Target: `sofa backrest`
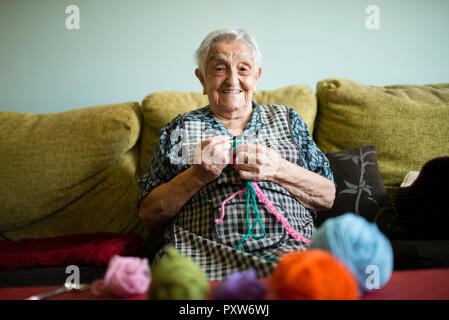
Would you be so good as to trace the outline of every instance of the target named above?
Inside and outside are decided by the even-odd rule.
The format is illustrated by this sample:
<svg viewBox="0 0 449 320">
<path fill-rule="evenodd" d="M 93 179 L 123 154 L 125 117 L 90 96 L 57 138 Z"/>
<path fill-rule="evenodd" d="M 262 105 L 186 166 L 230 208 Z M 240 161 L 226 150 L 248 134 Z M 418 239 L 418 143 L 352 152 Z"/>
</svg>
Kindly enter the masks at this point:
<svg viewBox="0 0 449 320">
<path fill-rule="evenodd" d="M 142 102 L 143 126 L 141 144 L 140 173 L 142 176 L 148 170 L 149 164 L 153 153 L 158 143 L 161 128 L 178 115 L 208 105 L 208 97 L 198 92 L 157 92 L 147 95 Z M 276 104 L 285 105 L 294 109 L 300 114 L 308 126 L 310 131 L 313 132 L 315 119 L 317 112 L 317 104 L 316 97 L 312 89 L 304 85 L 292 85 L 275 90 L 257 91 L 253 99 L 259 104 Z"/>
<path fill-rule="evenodd" d="M 50 114 L 30 114 L 11 112 L 0 112 L 0 189 L 0 233 L 5 238 L 15 240 L 26 238 L 37 238 L 102 231 L 115 233 L 132 232 L 144 235 L 145 230 L 139 219 L 136 203 L 138 195 L 137 185 L 139 152 L 137 144 L 141 129 L 141 116 L 139 103 L 121 103 L 123 104 L 106 105 Z"/>
<path fill-rule="evenodd" d="M 143 237 L 148 233 L 139 219 L 137 206 L 138 190 L 137 180 L 146 172 L 153 152 L 158 142 L 160 129 L 177 115 L 207 105 L 207 97 L 199 93 L 175 92 L 157 92 L 148 95 L 143 101 L 141 107 L 135 102 L 99 106 L 50 114 L 30 114 L 11 112 L 0 112 L 0 230 L 0 237 L 13 240 L 95 232 L 135 232 Z M 388 86 L 384 87 L 368 86 L 345 79 L 328 79 L 317 83 L 317 95 L 307 86 L 295 85 L 269 91 L 258 91 L 255 96 L 257 104 L 282 104 L 293 108 L 302 116 L 322 151 L 327 152 L 375 144 L 378 155 L 379 168 L 387 189 L 397 188 L 408 171 L 417 170 L 430 158 L 449 154 L 449 84 Z"/>
<path fill-rule="evenodd" d="M 314 137 L 319 148 L 325 153 L 348 148 L 354 148 L 367 145 L 376 145 L 378 156 L 379 169 L 387 190 L 393 190 L 399 187 L 407 172 L 420 170 L 425 162 L 435 157 L 449 154 L 449 84 L 419 85 L 369 86 L 345 79 L 339 79 L 335 78 L 322 81 L 317 84 L 317 97 L 319 105 Z"/>
</svg>

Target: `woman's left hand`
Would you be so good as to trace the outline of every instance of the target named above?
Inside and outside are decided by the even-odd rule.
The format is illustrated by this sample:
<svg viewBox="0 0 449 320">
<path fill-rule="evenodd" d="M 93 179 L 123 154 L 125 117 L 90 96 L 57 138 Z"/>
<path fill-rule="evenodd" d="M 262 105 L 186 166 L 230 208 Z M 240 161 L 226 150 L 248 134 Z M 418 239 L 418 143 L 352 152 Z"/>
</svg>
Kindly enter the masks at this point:
<svg viewBox="0 0 449 320">
<path fill-rule="evenodd" d="M 332 181 L 318 174 L 293 163 L 281 157 L 277 151 L 271 148 L 259 145 L 253 145 L 249 144 L 237 146 L 237 170 L 241 178 L 246 180 L 261 181 L 270 181 L 279 184 L 292 194 L 298 201 L 308 208 L 317 211 L 328 210 L 332 207 L 335 197 L 335 186 Z"/>
<path fill-rule="evenodd" d="M 237 171 L 241 179 L 259 181 L 273 181 L 276 179 L 276 175 L 283 163 L 284 159 L 280 156 L 276 150 L 262 145 L 246 144 L 237 146 Z"/>
</svg>

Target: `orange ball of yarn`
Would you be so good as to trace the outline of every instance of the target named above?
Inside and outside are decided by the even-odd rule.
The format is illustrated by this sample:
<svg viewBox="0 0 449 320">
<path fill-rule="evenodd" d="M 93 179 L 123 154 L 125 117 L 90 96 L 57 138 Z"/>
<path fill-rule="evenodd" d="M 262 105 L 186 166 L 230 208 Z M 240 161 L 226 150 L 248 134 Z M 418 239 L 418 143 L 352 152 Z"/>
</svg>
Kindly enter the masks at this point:
<svg viewBox="0 0 449 320">
<path fill-rule="evenodd" d="M 331 254 L 323 250 L 317 249 L 311 249 L 306 251 L 289 253 L 281 257 L 270 278 L 270 286 L 279 298 L 287 300 L 353 300 L 358 298 L 358 284 L 356 279 L 349 269 L 341 262 Z"/>
</svg>

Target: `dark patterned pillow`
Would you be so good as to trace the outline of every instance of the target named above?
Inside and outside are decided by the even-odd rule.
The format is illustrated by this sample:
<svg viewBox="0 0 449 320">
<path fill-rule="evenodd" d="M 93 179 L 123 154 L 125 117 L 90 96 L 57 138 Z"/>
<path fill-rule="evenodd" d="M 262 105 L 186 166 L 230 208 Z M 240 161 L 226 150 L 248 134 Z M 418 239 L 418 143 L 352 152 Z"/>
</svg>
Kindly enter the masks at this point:
<svg viewBox="0 0 449 320">
<path fill-rule="evenodd" d="M 346 149 L 336 152 L 326 154 L 333 172 L 336 185 L 337 185 L 336 196 L 333 207 L 327 211 L 317 212 L 317 217 L 316 222 L 317 226 L 321 225 L 326 219 L 338 216 L 348 212 L 352 212 L 356 214 L 364 217 L 371 222 L 375 222 L 379 209 L 390 204 L 383 181 L 378 168 L 376 148 L 374 144 L 358 148 L 350 149 Z"/>
</svg>

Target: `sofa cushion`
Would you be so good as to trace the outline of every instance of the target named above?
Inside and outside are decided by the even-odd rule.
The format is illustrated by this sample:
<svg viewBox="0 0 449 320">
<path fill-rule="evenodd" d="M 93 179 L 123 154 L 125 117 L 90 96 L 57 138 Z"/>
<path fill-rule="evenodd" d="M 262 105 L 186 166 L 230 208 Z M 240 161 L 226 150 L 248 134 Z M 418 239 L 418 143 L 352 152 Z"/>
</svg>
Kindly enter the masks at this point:
<svg viewBox="0 0 449 320">
<path fill-rule="evenodd" d="M 0 232 L 5 239 L 17 240 L 25 238 L 39 238 L 81 233 L 108 232 L 123 233 L 132 231 L 144 236 L 144 229 L 140 222 L 136 205 L 138 195 L 137 172 L 139 151 L 136 144 L 141 130 L 141 115 L 138 103 L 122 103 L 124 104 L 106 105 L 49 114 L 31 114 L 12 112 L 0 112 L 0 164 L 0 179 L 1 183 L 0 202 Z"/>
<path fill-rule="evenodd" d="M 328 79 L 317 83 L 317 95 L 319 107 L 314 137 L 321 150 L 326 153 L 348 148 L 353 148 L 363 145 L 376 145 L 380 172 L 387 188 L 399 186 L 406 173 L 413 170 L 419 170 L 425 162 L 435 157 L 449 153 L 449 127 L 446 122 L 449 117 L 449 84 L 415 85 L 369 86 L 345 79 Z"/>
<path fill-rule="evenodd" d="M 179 114 L 187 112 L 208 105 L 208 100 L 207 96 L 196 92 L 156 92 L 145 97 L 142 103 L 143 117 L 144 122 L 142 134 L 141 149 L 141 161 L 140 165 L 141 175 L 147 171 L 153 152 L 156 147 L 159 140 L 160 131 L 163 126 L 168 123 Z M 316 97 L 312 89 L 304 85 L 293 85 L 275 90 L 265 91 L 259 91 L 255 94 L 254 99 L 258 104 L 276 104 L 285 105 L 294 109 L 299 113 L 306 123 L 312 134 L 317 110 L 317 106 Z"/>
<path fill-rule="evenodd" d="M 334 179 L 337 185 L 336 196 L 333 206 L 330 210 L 318 212 L 316 223 L 318 227 L 327 219 L 339 216 L 348 212 L 352 212 L 365 218 L 370 222 L 376 222 L 377 214 L 382 207 L 391 205 L 386 192 L 378 167 L 376 149 L 374 145 L 351 149 L 345 149 L 338 152 L 326 153 L 327 157 L 334 175 Z"/>
</svg>

